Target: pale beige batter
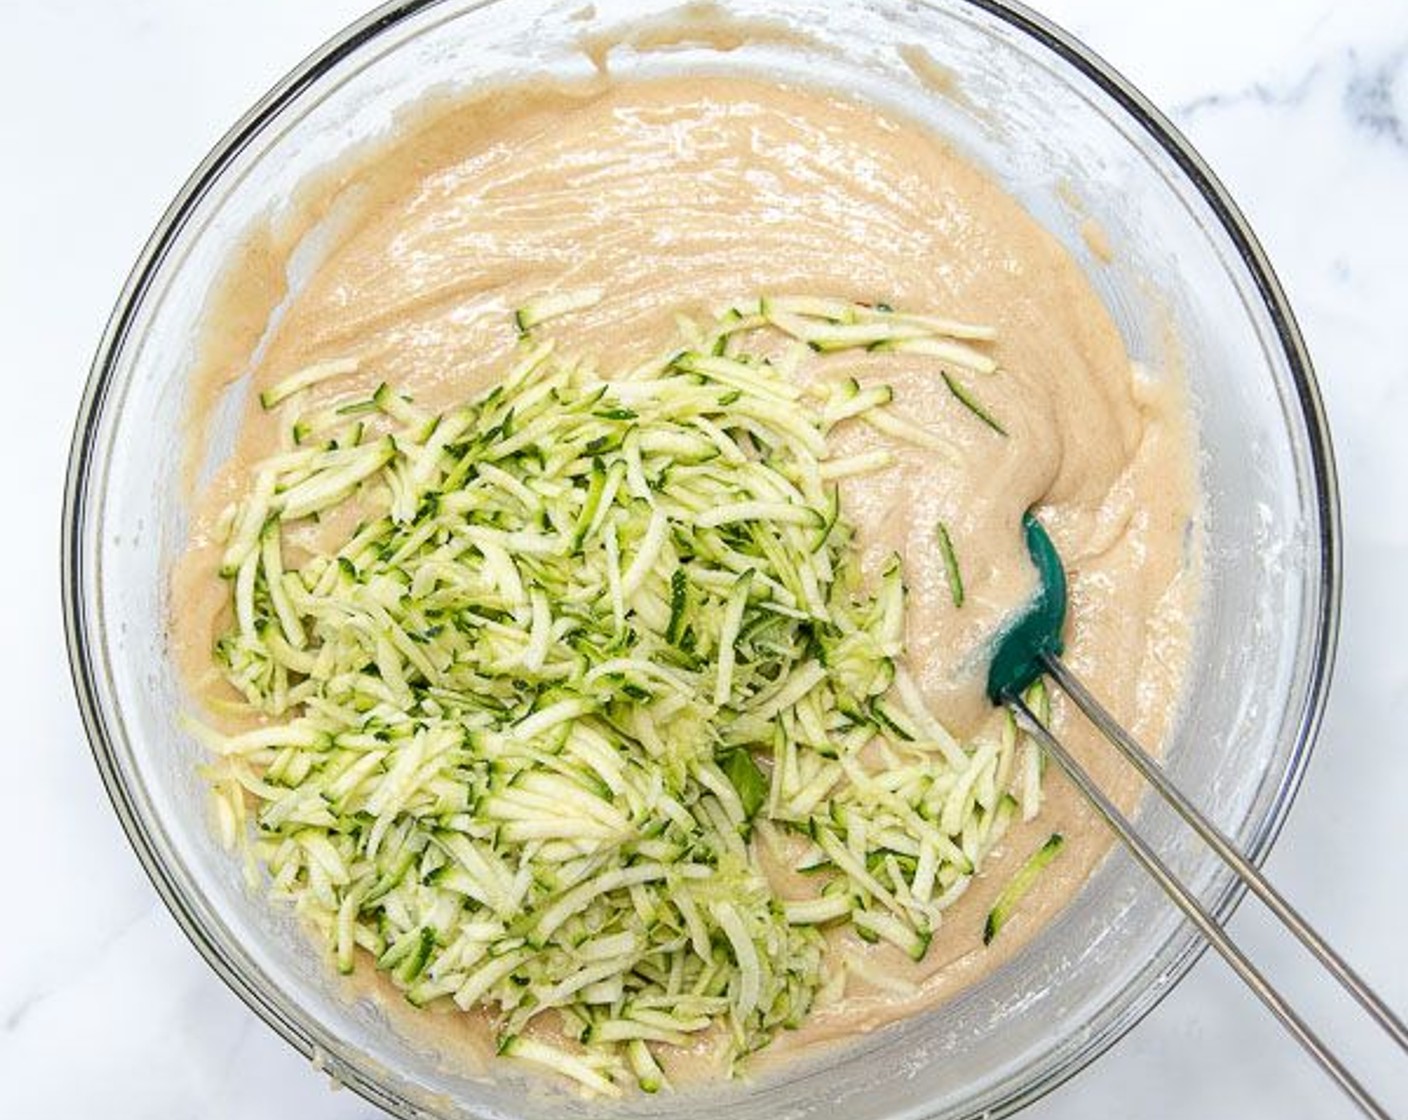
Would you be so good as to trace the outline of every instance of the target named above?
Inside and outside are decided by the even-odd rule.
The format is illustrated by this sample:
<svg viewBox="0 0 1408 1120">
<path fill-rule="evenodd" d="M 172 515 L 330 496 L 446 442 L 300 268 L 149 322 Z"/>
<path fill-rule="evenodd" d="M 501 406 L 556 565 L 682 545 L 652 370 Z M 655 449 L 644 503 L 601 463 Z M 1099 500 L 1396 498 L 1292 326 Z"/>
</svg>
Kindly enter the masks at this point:
<svg viewBox="0 0 1408 1120">
<path fill-rule="evenodd" d="M 998 722 L 981 691 L 991 637 L 1034 586 L 1018 523 L 1024 510 L 1037 505 L 1071 571 L 1070 663 L 1144 741 L 1159 744 L 1176 711 L 1196 582 L 1193 466 L 1186 407 L 1178 384 L 1135 373 L 1106 311 L 1067 252 L 991 181 L 918 126 L 864 104 L 734 77 L 693 78 L 502 91 L 469 104 L 440 105 L 359 163 L 313 185 L 290 211 L 250 238 L 213 310 L 197 420 L 219 388 L 244 369 L 285 285 L 287 254 L 316 219 L 336 216 L 336 247 L 304 288 L 292 294 L 252 375 L 256 389 L 321 358 L 357 356 L 365 388 L 387 380 L 432 409 L 479 391 L 504 367 L 515 341 L 510 311 L 541 290 L 601 287 L 601 304 L 552 325 L 565 350 L 596 353 L 604 369 L 622 368 L 665 345 L 676 331 L 674 316 L 764 292 L 826 294 L 929 311 L 996 326 L 998 374 L 967 377 L 969 387 L 1009 431 L 1003 439 L 951 398 L 932 359 L 867 354 L 813 359 L 803 377 L 842 370 L 896 387 L 895 410 L 952 440 L 962 464 L 896 444 L 900 466 L 845 485 L 842 501 L 872 564 L 896 548 L 904 555 L 910 592 L 909 663 L 939 717 L 966 735 L 995 735 Z M 1109 833 L 1053 770 L 1039 819 L 1014 828 L 969 892 L 950 910 L 922 965 L 876 949 L 892 972 L 921 982 L 912 999 L 852 984 L 842 1005 L 818 1010 L 805 1028 L 778 1040 L 777 1052 L 864 1029 L 943 1000 L 1007 959 L 1065 904 L 1110 846 Z M 228 590 L 214 575 L 213 519 L 245 479 L 242 467 L 275 447 L 274 427 L 256 405 L 248 412 L 235 459 L 200 497 L 191 550 L 176 575 L 173 639 L 197 692 L 210 705 L 223 694 L 208 661 Z M 981 926 L 998 890 L 1034 849 L 1057 830 L 1069 843 L 991 948 L 981 946 Z M 1057 725 L 1103 783 L 1131 804 L 1135 784 L 1058 704 Z M 939 518 L 949 525 L 969 595 L 961 610 L 951 602 L 934 533 Z M 447 1014 L 435 1037 L 483 1035 L 481 1020 Z M 860 447 L 883 438 L 857 424 L 836 441 Z"/>
</svg>

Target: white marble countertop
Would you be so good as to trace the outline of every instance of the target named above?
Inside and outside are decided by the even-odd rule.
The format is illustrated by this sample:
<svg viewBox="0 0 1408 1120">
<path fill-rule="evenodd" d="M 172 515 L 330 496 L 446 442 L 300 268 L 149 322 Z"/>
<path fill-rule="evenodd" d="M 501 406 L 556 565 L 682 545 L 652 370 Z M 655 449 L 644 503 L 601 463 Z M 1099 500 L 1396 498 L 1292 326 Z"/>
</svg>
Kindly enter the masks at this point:
<svg viewBox="0 0 1408 1120">
<path fill-rule="evenodd" d="M 377 1113 L 353 1094 L 337 1092 L 224 988 L 184 939 L 143 876 L 108 806 L 80 729 L 68 678 L 58 602 L 58 521 L 68 436 L 91 354 L 128 267 L 176 187 L 225 127 L 284 71 L 363 7 L 362 1 L 194 3 L 167 0 L 55 0 L 6 6 L 0 82 L 0 310 L 11 427 L 0 449 L 11 529 L 0 555 L 0 586 L 8 592 L 0 648 L 10 730 L 0 745 L 0 847 L 6 866 L 0 924 L 0 1116 L 345 1120 Z M 1398 0 L 1196 0 L 1156 6 L 1120 0 L 1043 0 L 1043 9 L 1103 53 L 1182 126 L 1242 203 L 1288 288 L 1316 360 L 1338 449 L 1347 529 L 1345 608 L 1339 670 L 1319 750 L 1270 868 L 1307 913 L 1399 1008 L 1408 1008 L 1408 594 L 1408 438 L 1408 4 Z M 1349 1117 L 1352 1110 L 1211 957 L 1111 1053 L 1025 1114 L 1034 1118 Z M 1358 1024 L 1347 1003 L 1312 978 L 1302 956 L 1244 907 L 1235 924 L 1288 987 L 1394 1105 L 1408 1116 L 1408 1068 Z"/>
</svg>

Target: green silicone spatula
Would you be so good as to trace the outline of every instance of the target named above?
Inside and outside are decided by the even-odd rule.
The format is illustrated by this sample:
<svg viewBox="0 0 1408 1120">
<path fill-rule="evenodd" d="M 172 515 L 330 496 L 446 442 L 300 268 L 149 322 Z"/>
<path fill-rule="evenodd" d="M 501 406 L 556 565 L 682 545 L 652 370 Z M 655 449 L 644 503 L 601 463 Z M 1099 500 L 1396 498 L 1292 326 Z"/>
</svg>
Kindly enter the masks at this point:
<svg viewBox="0 0 1408 1120">
<path fill-rule="evenodd" d="M 987 686 L 990 699 L 1011 709 L 1024 727 L 1057 762 L 1143 866 L 1241 978 L 1366 1115 L 1385 1120 L 1390 1117 L 1250 961 L 1193 893 L 1180 881 L 1046 725 L 1040 721 L 1022 699 L 1023 692 L 1037 679 L 1046 673 L 1245 884 L 1394 1039 L 1400 1048 L 1408 1053 L 1408 1028 L 1231 843 L 1170 780 L 1160 765 L 1101 704 L 1061 660 L 1067 600 L 1067 578 L 1059 553 L 1039 520 L 1029 511 L 1022 520 L 1026 543 L 1038 576 L 1038 589 L 1027 608 L 999 635 L 992 655 Z"/>
</svg>

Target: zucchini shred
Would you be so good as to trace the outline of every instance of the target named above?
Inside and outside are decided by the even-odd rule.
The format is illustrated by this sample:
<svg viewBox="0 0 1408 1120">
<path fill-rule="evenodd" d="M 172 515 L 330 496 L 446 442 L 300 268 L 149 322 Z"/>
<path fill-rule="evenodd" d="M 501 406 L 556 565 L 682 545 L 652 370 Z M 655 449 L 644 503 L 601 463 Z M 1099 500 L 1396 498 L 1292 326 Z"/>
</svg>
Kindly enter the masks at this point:
<svg viewBox="0 0 1408 1120">
<path fill-rule="evenodd" d="M 666 1088 L 669 1050 L 710 1044 L 729 1068 L 845 989 L 849 955 L 828 953 L 827 934 L 840 929 L 922 959 L 945 908 L 961 895 L 1013 818 L 1036 813 L 1040 780 L 1034 746 L 1009 721 L 1001 741 L 960 744 L 928 709 L 904 666 L 905 584 L 899 555 L 867 580 L 835 480 L 890 467 L 889 451 L 830 458 L 826 438 L 834 425 L 860 421 L 930 451 L 944 442 L 887 409 L 894 393 L 847 379 L 798 385 L 789 370 L 802 353 L 893 348 L 965 373 L 997 368 L 972 344 L 993 338 L 986 328 L 851 302 L 798 297 L 741 301 L 686 332 L 678 349 L 608 380 L 539 336 L 543 320 L 596 304 L 596 291 L 539 300 L 516 313 L 520 353 L 497 387 L 436 416 L 384 384 L 371 397 L 300 407 L 307 391 L 357 369 L 356 361 L 324 363 L 286 378 L 261 398 L 290 434 L 286 449 L 254 467 L 246 493 L 222 518 L 230 614 L 213 656 L 256 728 L 228 735 L 194 720 L 225 841 L 244 848 L 250 878 L 291 903 L 325 942 L 340 972 L 353 972 L 362 949 L 415 1006 L 441 1001 L 492 1010 L 500 1054 L 559 1073 L 593 1095 Z M 291 531 L 353 505 L 365 518 L 327 551 L 291 546 Z M 762 852 L 784 850 L 808 875 L 811 895 L 785 899 L 769 884 Z M 764 338 L 782 358 L 750 352 Z"/>
</svg>

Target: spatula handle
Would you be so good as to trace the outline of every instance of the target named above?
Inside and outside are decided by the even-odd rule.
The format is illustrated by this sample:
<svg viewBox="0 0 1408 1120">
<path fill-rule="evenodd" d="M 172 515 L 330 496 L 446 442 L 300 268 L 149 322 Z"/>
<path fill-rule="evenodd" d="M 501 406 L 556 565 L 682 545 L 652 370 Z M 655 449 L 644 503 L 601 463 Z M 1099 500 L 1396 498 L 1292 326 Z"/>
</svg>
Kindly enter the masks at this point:
<svg viewBox="0 0 1408 1120">
<path fill-rule="evenodd" d="M 1377 1120 L 1393 1120 L 1389 1115 L 1247 957 L 1216 920 L 1176 876 L 1063 745 L 1018 696 L 1008 694 L 1003 699 L 1025 728 L 1060 766 L 1144 868 L 1275 1017 L 1366 1115 Z"/>
<path fill-rule="evenodd" d="M 1249 888 L 1324 967 L 1343 988 L 1351 994 L 1404 1051 L 1408 1053 L 1408 1027 L 1269 882 L 1255 866 L 1240 853 L 1222 831 L 1206 818 L 1170 779 L 1156 760 L 1137 742 L 1057 656 L 1046 655 L 1043 660 L 1051 676 L 1104 735 L 1151 784 L 1189 826 L 1230 866 Z"/>
</svg>

